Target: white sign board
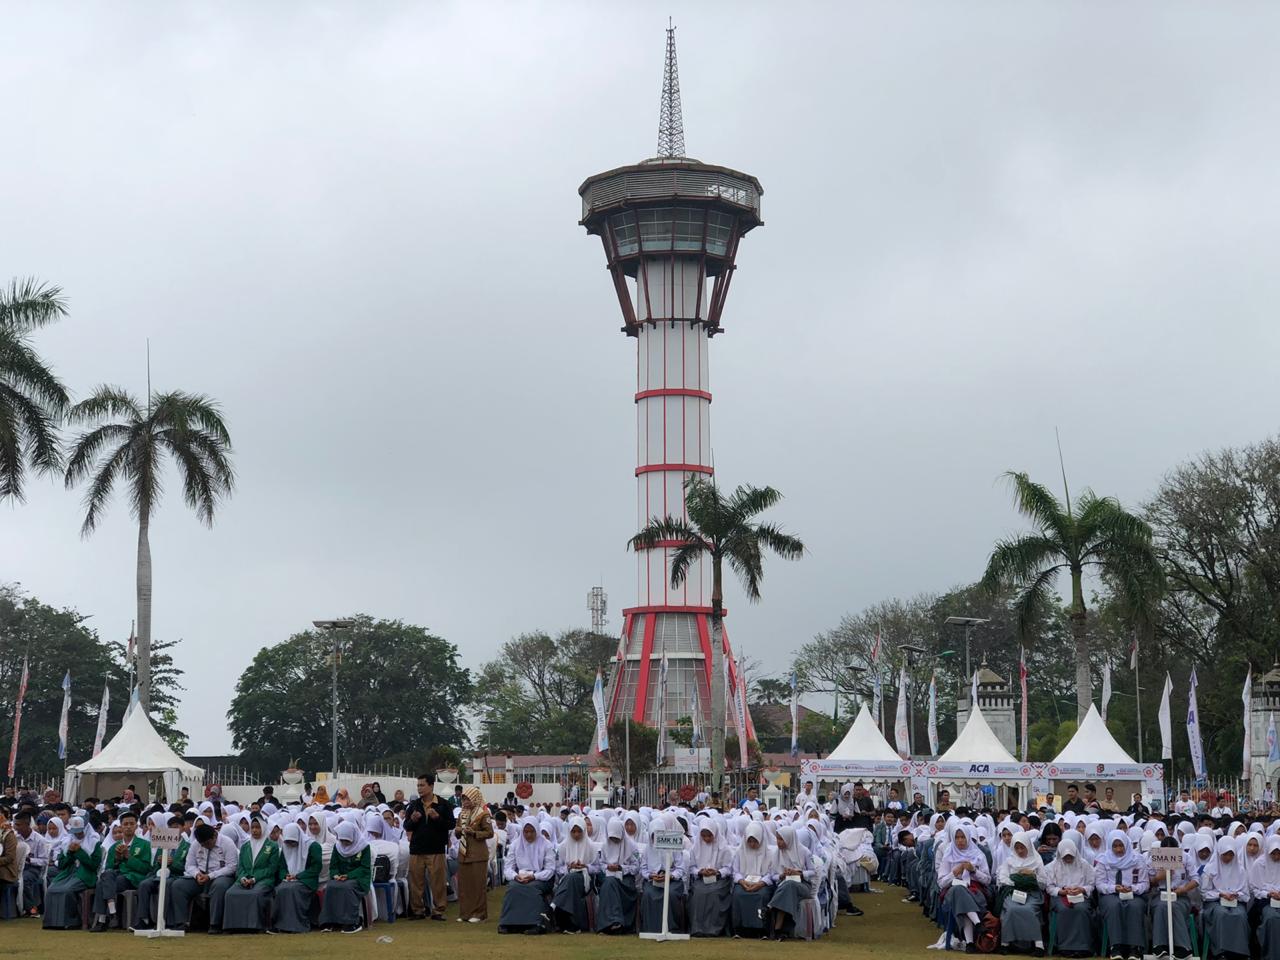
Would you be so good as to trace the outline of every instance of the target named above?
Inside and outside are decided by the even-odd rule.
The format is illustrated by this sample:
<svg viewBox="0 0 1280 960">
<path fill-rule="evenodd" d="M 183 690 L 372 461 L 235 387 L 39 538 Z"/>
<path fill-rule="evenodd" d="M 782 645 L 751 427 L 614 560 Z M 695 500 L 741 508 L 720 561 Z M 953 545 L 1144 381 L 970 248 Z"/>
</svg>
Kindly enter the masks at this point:
<svg viewBox="0 0 1280 960">
<path fill-rule="evenodd" d="M 1176 870 L 1181 868 L 1183 864 L 1183 854 L 1180 848 L 1174 847 L 1169 848 L 1161 847 L 1153 847 L 1150 851 L 1150 861 L 1152 870 Z"/>
<path fill-rule="evenodd" d="M 684 847 L 684 834 L 680 831 L 654 831 L 649 838 L 655 850 L 664 851 L 682 851 Z"/>
<path fill-rule="evenodd" d="M 182 832 L 179 828 L 159 827 L 153 827 L 148 836 L 149 841 L 153 850 L 165 850 L 174 851 L 178 849 L 182 839 Z"/>
</svg>

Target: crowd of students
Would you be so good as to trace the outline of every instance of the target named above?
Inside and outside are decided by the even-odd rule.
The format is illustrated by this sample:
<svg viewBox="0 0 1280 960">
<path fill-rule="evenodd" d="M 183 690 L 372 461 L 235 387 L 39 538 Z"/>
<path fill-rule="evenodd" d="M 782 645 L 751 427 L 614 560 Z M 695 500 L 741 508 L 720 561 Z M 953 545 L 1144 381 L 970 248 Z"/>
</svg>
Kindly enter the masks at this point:
<svg viewBox="0 0 1280 960">
<path fill-rule="evenodd" d="M 1280 818 L 1151 813 L 1144 808 L 1136 813 L 959 809 L 954 812 L 919 811 L 907 816 L 885 811 L 873 829 L 882 866 L 881 879 L 900 885 L 942 931 L 937 946 L 987 952 L 994 949 L 1044 956 L 1047 949 L 1067 957 L 1107 956 L 1115 960 L 1136 960 L 1146 954 L 1187 958 L 1198 946 L 1202 955 L 1223 960 L 1280 960 Z M 1159 846 L 1178 850 L 1170 877 L 1152 863 L 1151 850 Z M 1173 902 L 1173 943 L 1169 942 L 1166 911 Z"/>
<path fill-rule="evenodd" d="M 10 899 L 19 917 L 40 918 L 46 930 L 89 929 L 100 932 L 125 928 L 125 902 L 132 908 L 128 926 L 145 930 L 156 926 L 162 853 L 147 839 L 159 827 L 177 828 L 182 840 L 170 856 L 164 925 L 210 932 L 300 933 L 315 930 L 359 931 L 382 906 L 369 893 L 375 883 L 408 888 L 388 901 L 406 919 L 445 919 L 450 901 L 457 901 L 457 922 L 485 923 L 489 889 L 504 886 L 498 933 L 659 932 L 663 924 L 664 881 L 669 880 L 667 930 L 701 937 L 814 938 L 832 928 L 840 909 L 857 914 L 849 894 L 865 887 L 877 866 L 870 829 L 852 826 L 837 834 L 832 811 L 807 794 L 793 808 L 765 811 L 752 793 L 741 806 L 727 810 L 673 802 L 668 808 L 589 810 L 576 805 L 486 806 L 478 788 L 461 789 L 454 800 L 435 794 L 433 776 L 418 778 L 418 796 L 406 802 L 366 790 L 359 805 L 332 803 L 318 792 L 294 804 L 277 803 L 270 794 L 243 808 L 218 797 L 149 807 L 130 796 L 75 805 L 31 800 L 0 809 L 0 911 Z M 682 849 L 660 851 L 652 838 L 656 832 L 678 832 Z"/>
</svg>

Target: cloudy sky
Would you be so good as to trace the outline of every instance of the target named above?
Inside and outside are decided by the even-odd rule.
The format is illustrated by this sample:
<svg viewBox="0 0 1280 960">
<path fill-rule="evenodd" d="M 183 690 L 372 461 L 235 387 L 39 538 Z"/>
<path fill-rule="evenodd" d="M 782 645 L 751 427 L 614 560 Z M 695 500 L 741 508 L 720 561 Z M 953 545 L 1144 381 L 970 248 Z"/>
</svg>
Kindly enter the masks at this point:
<svg viewBox="0 0 1280 960">
<path fill-rule="evenodd" d="M 208 392 L 223 403 L 235 443 L 240 488 L 211 531 L 200 527 L 172 490 L 153 527 L 156 636 L 180 639 L 189 688 L 181 715 L 195 754 L 230 748 L 222 718 L 237 677 L 256 652 L 321 618 L 358 611 L 425 624 L 456 643 L 472 667 L 517 632 L 585 625 L 587 589 L 603 582 L 613 611 L 632 604 L 634 346 L 623 334 L 599 243 L 579 228 L 577 187 L 586 175 L 653 154 L 666 15 L 676 17 L 688 153 L 759 176 L 767 226 L 748 237 L 712 361 L 716 466 L 722 482 L 772 483 L 787 495 L 775 516 L 811 547 L 805 561 L 771 564 L 758 608 L 729 592 L 730 630 L 740 649 L 780 672 L 795 647 L 866 603 L 976 579 L 994 538 L 1018 527 L 998 474 L 1012 467 L 1054 481 L 1058 426 L 1073 483 L 1139 503 L 1176 462 L 1210 448 L 1253 441 L 1276 431 L 1280 120 L 1279 12 L 1273 4 L 893 3 L 111 3 L 4 3 L 0 53 L 5 148 L 0 151 L 0 278 L 30 274 L 64 285 L 73 311 L 38 344 L 78 395 L 105 381 L 145 390 L 144 341 L 151 339 L 155 388 Z M 135 531 L 122 502 L 92 539 L 80 540 L 78 496 L 42 480 L 25 505 L 0 512 L 0 574 L 47 602 L 78 607 L 105 636 L 125 638 L 133 612 Z"/>
</svg>

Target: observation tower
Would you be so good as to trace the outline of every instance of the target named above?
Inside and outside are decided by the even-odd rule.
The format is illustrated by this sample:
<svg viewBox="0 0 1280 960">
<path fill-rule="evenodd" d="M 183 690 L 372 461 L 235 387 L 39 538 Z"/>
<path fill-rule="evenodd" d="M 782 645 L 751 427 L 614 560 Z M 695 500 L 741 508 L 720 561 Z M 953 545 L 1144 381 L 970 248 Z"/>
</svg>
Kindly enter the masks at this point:
<svg viewBox="0 0 1280 960">
<path fill-rule="evenodd" d="M 635 531 L 653 517 L 684 516 L 684 483 L 690 475 L 713 477 L 710 417 L 709 351 L 713 338 L 723 331 L 722 321 L 739 243 L 747 232 L 760 225 L 761 184 L 753 175 L 686 157 L 673 27 L 668 29 L 656 157 L 589 177 L 578 190 L 582 200 L 581 226 L 601 239 L 623 321 L 621 331 L 636 344 L 636 490 Z M 622 715 L 652 726 L 672 726 L 679 718 L 692 716 L 696 683 L 699 725 L 708 728 L 712 663 L 710 616 L 710 563 L 696 562 L 680 590 L 671 587 L 669 545 L 637 553 L 636 605 L 623 610 L 622 634 L 606 700 L 610 724 Z M 728 730 L 736 731 L 739 670 L 724 629 L 723 650 L 727 673 Z M 660 665 L 664 655 L 668 662 L 665 708 L 658 719 Z M 743 697 L 748 741 L 755 737 Z"/>
</svg>

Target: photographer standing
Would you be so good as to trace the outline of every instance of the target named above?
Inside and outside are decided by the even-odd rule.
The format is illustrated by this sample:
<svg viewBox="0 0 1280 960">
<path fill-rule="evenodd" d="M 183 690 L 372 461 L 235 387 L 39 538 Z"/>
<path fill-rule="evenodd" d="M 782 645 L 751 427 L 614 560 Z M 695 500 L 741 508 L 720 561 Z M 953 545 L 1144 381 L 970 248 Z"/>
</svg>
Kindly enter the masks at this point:
<svg viewBox="0 0 1280 960">
<path fill-rule="evenodd" d="M 450 802 L 437 796 L 434 791 L 435 779 L 434 773 L 424 773 L 417 777 L 418 797 L 409 802 L 404 812 L 404 828 L 409 838 L 410 853 L 408 877 L 410 889 L 409 916 L 419 920 L 427 916 L 424 901 L 424 872 L 430 891 L 432 920 L 443 921 L 447 898 L 447 877 L 446 852 L 449 835 L 455 824 L 454 810 Z"/>
</svg>

